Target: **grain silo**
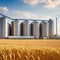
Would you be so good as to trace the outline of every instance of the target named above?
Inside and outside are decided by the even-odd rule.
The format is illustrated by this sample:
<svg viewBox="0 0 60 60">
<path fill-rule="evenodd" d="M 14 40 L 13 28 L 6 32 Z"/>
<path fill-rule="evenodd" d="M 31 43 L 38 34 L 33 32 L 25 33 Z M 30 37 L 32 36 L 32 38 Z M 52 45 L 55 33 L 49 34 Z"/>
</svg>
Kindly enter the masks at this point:
<svg viewBox="0 0 60 60">
<path fill-rule="evenodd" d="M 49 27 L 48 24 L 49 26 L 48 22 L 44 21 L 42 21 L 42 38 L 48 38 L 48 35 Z"/>
<path fill-rule="evenodd" d="M 33 32 L 34 36 L 33 34 L 34 38 L 39 38 L 39 22 L 38 21 L 34 21 L 33 24 Z"/>
<path fill-rule="evenodd" d="M 49 22 L 49 38 L 53 38 L 54 32 L 54 23 L 52 19 L 49 19 L 48 24 Z"/>
<path fill-rule="evenodd" d="M 24 23 L 24 28 L 25 26 L 24 30 L 24 34 L 25 36 L 29 36 L 30 34 L 30 25 L 28 20 L 25 20 Z"/>
<path fill-rule="evenodd" d="M 19 26 L 19 21 L 15 20 L 16 21 L 12 21 L 12 36 L 20 36 L 20 26 L 19 28 L 20 24 Z"/>
<path fill-rule="evenodd" d="M 0 37 L 3 38 L 7 38 L 8 36 L 8 22 L 6 17 L 4 16 L 0 18 Z"/>
</svg>

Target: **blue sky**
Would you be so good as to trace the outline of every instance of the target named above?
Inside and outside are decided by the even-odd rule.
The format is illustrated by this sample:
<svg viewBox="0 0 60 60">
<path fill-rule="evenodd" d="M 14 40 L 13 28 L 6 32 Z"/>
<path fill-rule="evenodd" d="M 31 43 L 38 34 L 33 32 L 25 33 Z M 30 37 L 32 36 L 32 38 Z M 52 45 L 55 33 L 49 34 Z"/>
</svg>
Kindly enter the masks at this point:
<svg viewBox="0 0 60 60">
<path fill-rule="evenodd" d="M 21 11 L 22 12 L 30 13 L 35 15 L 39 15 L 39 16 L 47 16 L 52 18 L 58 17 L 58 19 L 60 14 L 59 13 L 60 13 L 60 7 L 58 2 L 60 2 L 60 1 L 58 0 L 58 2 L 53 2 L 53 1 L 56 1 L 56 0 L 53 0 L 53 1 L 52 0 L 49 0 L 49 1 L 46 0 L 0 0 L 0 7 L 2 7 L 0 10 L 3 8 L 6 7 L 6 8 L 9 12 L 15 11 L 16 12 L 16 11 Z M 51 3 L 55 4 L 55 3 L 58 3 L 57 5 L 51 5 Z M 49 2 L 49 1 L 52 1 L 52 2 Z M 46 3 L 45 1 L 47 1 Z M 50 3 L 48 4 L 48 2 Z M 51 6 L 49 6 L 50 4 Z M 7 14 L 6 12 L 5 14 Z M 35 2 L 35 1 L 37 1 Z M 52 7 L 52 6 L 54 6 Z M 46 7 L 47 6 L 47 7 Z M 3 11 L 2 12 L 3 12 Z"/>
<path fill-rule="evenodd" d="M 59 26 L 60 28 L 60 0 L 0 0 L 0 13 L 2 13 L 9 16 L 13 18 L 27 18 L 40 19 L 49 19 L 50 18 L 54 20 L 55 20 L 57 16 L 58 20 L 58 33 L 60 34 L 59 32 L 60 30 Z M 55 26 L 55 25 L 54 24 L 54 26 Z"/>
</svg>

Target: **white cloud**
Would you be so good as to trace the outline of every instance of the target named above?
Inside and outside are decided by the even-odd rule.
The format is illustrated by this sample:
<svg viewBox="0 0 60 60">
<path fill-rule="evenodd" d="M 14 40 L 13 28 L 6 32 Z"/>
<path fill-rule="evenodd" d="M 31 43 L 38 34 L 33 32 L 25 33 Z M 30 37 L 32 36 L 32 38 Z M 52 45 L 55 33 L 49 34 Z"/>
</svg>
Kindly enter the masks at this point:
<svg viewBox="0 0 60 60">
<path fill-rule="evenodd" d="M 47 0 L 45 3 L 45 7 L 49 8 L 53 8 L 59 5 L 60 5 L 60 0 Z"/>
<path fill-rule="evenodd" d="M 20 11 L 15 10 L 14 11 L 10 11 L 7 15 L 10 17 L 15 18 L 30 18 L 31 14 L 28 12 L 22 11 L 18 10 Z"/>
<path fill-rule="evenodd" d="M 39 2 L 39 0 L 24 0 L 24 2 L 32 5 L 40 3 Z"/>
<path fill-rule="evenodd" d="M 13 18 L 21 18 L 34 19 L 48 19 L 52 17 L 48 16 L 41 16 L 34 14 L 33 14 L 29 12 L 17 10 L 13 10 L 13 11 L 8 10 L 8 8 L 6 7 L 0 7 L 0 13 L 1 13 Z"/>
<path fill-rule="evenodd" d="M 60 5 L 60 0 L 24 0 L 24 3 L 27 3 L 31 5 L 39 4 L 40 2 L 40 4 L 43 3 L 44 3 L 45 7 L 48 8 L 53 8 L 59 5 Z"/>
<path fill-rule="evenodd" d="M 36 19 L 45 19 L 43 20 L 50 19 L 52 17 L 50 16 L 46 16 L 42 15 L 44 16 L 41 15 L 41 16 L 33 14 L 32 13 L 31 18 Z"/>
<path fill-rule="evenodd" d="M 48 16 L 40 16 L 35 14 L 29 13 L 31 12 L 19 11 L 13 11 L 9 13 L 9 16 L 13 18 L 20 18 L 33 19 L 48 19 L 52 17 Z"/>
<path fill-rule="evenodd" d="M 3 12 L 3 13 L 7 13 L 9 11 L 7 7 L 0 7 L 0 13 Z"/>
<path fill-rule="evenodd" d="M 33 14 L 29 12 L 17 10 L 13 10 L 13 11 L 8 10 L 8 8 L 6 7 L 0 7 L 0 13 L 1 13 L 13 18 L 21 18 L 34 19 L 48 19 L 52 17 L 48 16 L 41 16 L 34 14 Z"/>
</svg>

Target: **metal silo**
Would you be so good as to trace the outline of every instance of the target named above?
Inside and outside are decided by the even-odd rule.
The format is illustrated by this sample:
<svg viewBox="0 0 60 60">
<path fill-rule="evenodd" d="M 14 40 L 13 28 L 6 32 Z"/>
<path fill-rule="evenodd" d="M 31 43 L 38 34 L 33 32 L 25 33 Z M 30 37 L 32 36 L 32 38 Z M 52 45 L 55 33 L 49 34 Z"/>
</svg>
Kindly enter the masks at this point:
<svg viewBox="0 0 60 60">
<path fill-rule="evenodd" d="M 54 23 L 52 19 L 49 19 L 48 24 L 49 22 L 49 38 L 53 38 L 54 32 Z"/>
<path fill-rule="evenodd" d="M 29 22 L 30 21 L 26 20 L 24 22 L 24 28 L 25 26 L 24 31 L 25 31 L 24 34 L 25 36 L 29 36 L 30 34 L 29 35 L 30 30 L 29 32 L 30 28 Z"/>
<path fill-rule="evenodd" d="M 0 26 L 1 30 L 1 38 L 7 38 L 8 36 L 8 22 L 6 17 L 4 15 L 1 19 L 0 24 L 1 22 L 1 28 Z"/>
<path fill-rule="evenodd" d="M 48 28 L 49 30 L 48 25 L 49 25 L 48 22 L 44 21 L 42 21 L 42 38 L 48 38 L 48 30 L 49 32 Z"/>
<path fill-rule="evenodd" d="M 39 29 L 39 23 L 40 22 L 36 21 L 34 23 L 34 29 L 35 33 L 34 31 L 35 37 L 35 38 L 39 38 L 39 32 L 40 34 Z"/>
<path fill-rule="evenodd" d="M 15 20 L 16 21 L 12 21 L 12 36 L 19 36 L 20 34 L 20 30 L 19 21 Z"/>
<path fill-rule="evenodd" d="M 39 38 L 39 22 L 38 21 L 34 21 L 33 24 L 33 28 L 34 38 Z"/>
</svg>

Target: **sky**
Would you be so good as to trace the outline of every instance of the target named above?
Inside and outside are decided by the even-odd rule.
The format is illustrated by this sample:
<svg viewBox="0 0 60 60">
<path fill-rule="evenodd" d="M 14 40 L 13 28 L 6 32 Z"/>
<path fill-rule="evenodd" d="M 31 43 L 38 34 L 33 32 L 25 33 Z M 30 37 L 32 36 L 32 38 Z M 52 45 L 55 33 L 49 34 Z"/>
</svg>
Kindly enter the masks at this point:
<svg viewBox="0 0 60 60">
<path fill-rule="evenodd" d="M 55 34 L 55 29 L 56 25 L 55 24 L 56 22 L 55 21 L 57 16 L 58 22 L 58 33 L 60 36 L 60 0 L 0 0 L 0 13 L 1 13 L 13 18 L 21 18 L 34 19 L 41 19 L 45 20 L 52 19 L 54 20 L 54 32 Z"/>
</svg>

